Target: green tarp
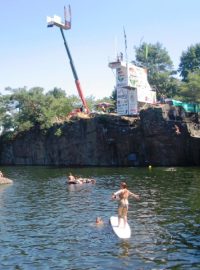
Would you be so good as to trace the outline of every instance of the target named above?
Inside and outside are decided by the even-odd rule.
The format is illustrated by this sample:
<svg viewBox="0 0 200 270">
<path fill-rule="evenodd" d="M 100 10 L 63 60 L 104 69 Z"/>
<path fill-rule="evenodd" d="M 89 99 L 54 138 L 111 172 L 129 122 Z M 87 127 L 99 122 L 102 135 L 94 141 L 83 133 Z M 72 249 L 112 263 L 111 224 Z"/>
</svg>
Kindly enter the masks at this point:
<svg viewBox="0 0 200 270">
<path fill-rule="evenodd" d="M 200 112 L 200 105 L 195 103 L 188 103 L 175 100 L 172 100 L 173 105 L 175 106 L 179 106 L 183 107 L 186 112 L 191 112 L 196 113 Z"/>
</svg>

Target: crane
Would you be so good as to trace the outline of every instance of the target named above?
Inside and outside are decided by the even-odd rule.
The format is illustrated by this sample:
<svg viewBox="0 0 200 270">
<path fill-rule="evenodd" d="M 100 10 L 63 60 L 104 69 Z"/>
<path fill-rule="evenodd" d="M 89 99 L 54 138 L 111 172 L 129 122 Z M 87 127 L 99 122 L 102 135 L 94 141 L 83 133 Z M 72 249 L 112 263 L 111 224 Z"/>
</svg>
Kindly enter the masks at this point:
<svg viewBox="0 0 200 270">
<path fill-rule="evenodd" d="M 88 107 L 87 104 L 87 103 L 83 94 L 82 88 L 77 74 L 73 60 L 70 52 L 69 47 L 65 38 L 64 31 L 62 30 L 67 30 L 71 29 L 71 9 L 69 5 L 68 10 L 69 16 L 69 20 L 67 20 L 67 11 L 65 7 L 64 8 L 64 15 L 65 19 L 64 24 L 62 21 L 60 17 L 56 15 L 53 16 L 55 17 L 47 17 L 47 27 L 51 27 L 55 26 L 59 27 L 62 37 L 64 41 L 64 45 L 68 56 L 71 68 L 75 82 L 78 93 L 81 100 L 86 113 L 88 113 L 90 112 Z"/>
</svg>

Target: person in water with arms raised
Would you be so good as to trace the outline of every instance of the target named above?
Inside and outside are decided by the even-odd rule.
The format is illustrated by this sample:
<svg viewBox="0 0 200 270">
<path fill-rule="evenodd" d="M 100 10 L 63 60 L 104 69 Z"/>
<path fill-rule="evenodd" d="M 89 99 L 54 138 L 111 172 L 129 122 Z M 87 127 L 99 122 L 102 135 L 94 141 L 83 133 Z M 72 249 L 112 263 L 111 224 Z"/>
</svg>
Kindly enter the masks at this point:
<svg viewBox="0 0 200 270">
<path fill-rule="evenodd" d="M 127 189 L 127 185 L 125 182 L 121 182 L 120 186 L 120 190 L 119 190 L 112 195 L 112 199 L 118 199 L 118 227 L 120 227 L 121 219 L 125 220 L 124 221 L 124 227 L 126 226 L 127 220 L 128 207 L 129 203 L 128 200 L 129 196 L 133 197 L 134 199 L 138 201 L 140 200 L 140 196 L 131 192 Z"/>
</svg>

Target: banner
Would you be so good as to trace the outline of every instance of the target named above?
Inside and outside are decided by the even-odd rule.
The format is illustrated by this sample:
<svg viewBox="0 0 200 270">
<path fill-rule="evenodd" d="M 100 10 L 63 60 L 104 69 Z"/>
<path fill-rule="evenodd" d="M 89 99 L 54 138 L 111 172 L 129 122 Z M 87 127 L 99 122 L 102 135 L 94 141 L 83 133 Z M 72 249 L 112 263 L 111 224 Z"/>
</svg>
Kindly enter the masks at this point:
<svg viewBox="0 0 200 270">
<path fill-rule="evenodd" d="M 141 87 L 141 89 L 140 87 L 137 91 L 137 97 L 139 102 L 154 104 L 156 103 L 156 93 L 155 91 L 151 91 L 147 90 L 146 89 Z"/>
<path fill-rule="evenodd" d="M 129 113 L 127 114 L 131 115 L 135 115 L 138 114 L 138 108 L 137 95 L 137 91 L 135 90 L 128 90 L 128 97 Z"/>
<path fill-rule="evenodd" d="M 123 88 L 117 88 L 117 113 L 120 115 L 128 115 L 128 90 Z"/>
<path fill-rule="evenodd" d="M 117 68 L 116 71 L 116 83 L 117 87 L 121 87 L 129 85 L 128 84 L 127 68 L 126 66 L 121 66 Z"/>
<path fill-rule="evenodd" d="M 138 113 L 137 92 L 136 90 L 132 90 L 124 88 L 117 88 L 117 113 L 120 115 L 134 115 Z"/>
<path fill-rule="evenodd" d="M 142 87 L 144 89 L 151 90 L 151 88 L 148 82 L 147 77 L 147 70 L 143 68 L 135 66 L 136 65 L 130 64 L 129 63 L 128 68 L 129 86 L 133 87 L 138 88 Z"/>
</svg>

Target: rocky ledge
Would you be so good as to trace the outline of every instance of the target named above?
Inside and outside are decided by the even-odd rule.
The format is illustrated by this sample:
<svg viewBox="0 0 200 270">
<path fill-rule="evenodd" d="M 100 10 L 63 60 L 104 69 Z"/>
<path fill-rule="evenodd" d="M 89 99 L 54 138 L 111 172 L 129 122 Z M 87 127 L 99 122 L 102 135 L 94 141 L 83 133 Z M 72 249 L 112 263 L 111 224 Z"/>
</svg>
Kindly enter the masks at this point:
<svg viewBox="0 0 200 270">
<path fill-rule="evenodd" d="M 27 132 L 22 133 L 9 140 L 3 136 L 0 137 L 0 165 L 28 165 L 73 166 L 141 166 L 200 166 L 200 127 L 198 115 L 187 115 L 179 109 L 166 104 L 153 107 L 148 107 L 140 111 L 139 117 L 127 117 L 109 114 L 101 115 L 91 115 L 88 117 L 76 117 L 64 122 L 55 123 L 53 127 L 46 131 L 35 128 Z"/>
</svg>

